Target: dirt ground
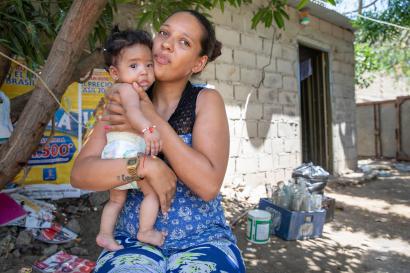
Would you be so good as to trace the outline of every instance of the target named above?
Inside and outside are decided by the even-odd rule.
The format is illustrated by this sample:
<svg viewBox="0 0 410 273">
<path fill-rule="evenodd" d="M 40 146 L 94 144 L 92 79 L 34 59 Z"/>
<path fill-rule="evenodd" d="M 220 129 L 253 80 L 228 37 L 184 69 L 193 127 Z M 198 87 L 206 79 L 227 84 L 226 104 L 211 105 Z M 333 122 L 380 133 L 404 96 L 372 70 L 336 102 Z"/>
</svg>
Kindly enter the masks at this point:
<svg viewBox="0 0 410 273">
<path fill-rule="evenodd" d="M 337 200 L 334 221 L 325 225 L 322 238 L 300 241 L 285 241 L 271 235 L 269 244 L 257 245 L 248 242 L 245 237 L 246 222 L 242 220 L 235 226 L 234 231 L 238 239 L 238 244 L 243 253 L 248 273 L 295 272 L 370 272 L 375 273 L 390 272 L 399 273 L 410 272 L 410 173 L 401 172 L 389 177 L 382 177 L 356 185 L 347 185 L 339 181 L 331 182 L 326 190 L 327 194 Z M 80 240 L 75 245 L 86 250 L 82 257 L 95 260 L 101 250 L 95 245 L 94 241 L 98 226 L 101 209 L 81 215 L 79 219 L 81 230 Z M 3 257 L 0 267 L 0 272 L 21 272 L 21 268 L 28 267 L 36 260 L 43 256 L 23 253 L 18 257 L 11 254 L 7 258 Z M 224 203 L 228 220 L 231 220 L 253 205 L 248 203 L 239 204 L 236 200 L 225 198 Z M 67 246 L 60 245 L 58 249 L 67 249 Z"/>
</svg>

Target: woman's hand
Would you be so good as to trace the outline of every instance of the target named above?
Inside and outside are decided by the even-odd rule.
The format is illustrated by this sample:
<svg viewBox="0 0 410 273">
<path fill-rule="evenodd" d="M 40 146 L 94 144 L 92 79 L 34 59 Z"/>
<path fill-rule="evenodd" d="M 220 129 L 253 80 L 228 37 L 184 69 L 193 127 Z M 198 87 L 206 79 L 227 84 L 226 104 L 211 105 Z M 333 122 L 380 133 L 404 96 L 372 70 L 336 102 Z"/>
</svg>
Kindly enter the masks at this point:
<svg viewBox="0 0 410 273">
<path fill-rule="evenodd" d="M 148 118 L 152 115 L 157 113 L 156 112 L 153 104 L 145 90 L 139 86 L 135 81 L 132 85 L 134 91 L 138 93 L 140 100 L 140 106 L 141 110 L 145 116 L 146 115 Z"/>
<path fill-rule="evenodd" d="M 159 197 L 161 210 L 163 214 L 167 213 L 171 205 L 172 200 L 175 193 L 176 185 L 177 178 L 175 174 L 162 160 L 157 157 L 153 156 L 147 156 L 141 159 L 142 161 L 139 166 L 138 171 L 139 175 L 145 176 L 143 180 L 138 183 L 149 183 Z"/>
<path fill-rule="evenodd" d="M 120 83 L 115 83 L 106 94 L 105 97 L 106 102 L 105 107 L 106 112 L 101 118 L 102 122 L 103 121 L 109 122 L 110 124 L 106 129 L 110 131 L 126 131 L 133 130 L 125 115 L 125 111 L 121 104 L 121 101 L 119 91 L 120 89 L 127 88 L 133 89 L 130 84 Z"/>
</svg>

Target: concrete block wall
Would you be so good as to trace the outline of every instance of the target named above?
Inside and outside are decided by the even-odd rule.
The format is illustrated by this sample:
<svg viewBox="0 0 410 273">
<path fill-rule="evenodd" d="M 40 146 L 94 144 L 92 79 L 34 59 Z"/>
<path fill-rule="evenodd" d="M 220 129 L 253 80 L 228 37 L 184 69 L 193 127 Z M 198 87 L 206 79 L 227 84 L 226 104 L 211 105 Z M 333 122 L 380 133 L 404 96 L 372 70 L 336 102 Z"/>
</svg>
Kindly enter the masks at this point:
<svg viewBox="0 0 410 273">
<path fill-rule="evenodd" d="M 301 142 L 300 113 L 298 87 L 298 47 L 300 43 L 329 52 L 331 72 L 331 97 L 333 124 L 334 162 L 335 173 L 340 173 L 356 167 L 357 156 L 356 149 L 354 78 L 354 62 L 353 43 L 354 35 L 348 31 L 314 17 L 309 25 L 305 27 L 299 24 L 297 11 L 292 8 L 287 9 L 291 18 L 286 23 L 286 29 L 280 30 L 272 27 L 268 29 L 261 25 L 255 30 L 251 30 L 251 20 L 257 4 L 244 6 L 239 9 L 226 8 L 223 14 L 220 10 L 214 10 L 211 15 L 216 27 L 217 39 L 223 43 L 222 55 L 214 63 L 210 63 L 206 69 L 195 81 L 208 83 L 215 86 L 221 93 L 225 101 L 231 135 L 230 158 L 224 183 L 226 187 L 244 186 L 251 192 L 257 188 L 262 189 L 266 183 L 272 184 L 290 178 L 292 169 L 301 164 Z M 250 94 L 249 104 L 245 113 L 246 98 Z"/>
</svg>

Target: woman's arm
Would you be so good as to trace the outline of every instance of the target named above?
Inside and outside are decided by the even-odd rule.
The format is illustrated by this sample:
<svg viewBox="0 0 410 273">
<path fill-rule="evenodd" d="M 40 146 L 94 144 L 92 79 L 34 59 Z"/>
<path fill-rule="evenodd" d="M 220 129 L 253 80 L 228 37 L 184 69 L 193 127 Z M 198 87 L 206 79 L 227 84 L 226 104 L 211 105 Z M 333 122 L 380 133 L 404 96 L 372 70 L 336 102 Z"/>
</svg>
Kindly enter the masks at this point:
<svg viewBox="0 0 410 273">
<path fill-rule="evenodd" d="M 141 104 L 142 110 L 149 120 L 156 125 L 162 137 L 162 143 L 163 151 L 170 163 L 177 176 L 195 193 L 203 199 L 209 201 L 216 197 L 220 190 L 226 170 L 229 154 L 229 132 L 227 118 L 224 103 L 222 98 L 216 90 L 204 90 L 198 95 L 196 111 L 196 118 L 192 138 L 193 139 L 192 148 L 185 144 L 170 125 L 160 117 L 146 101 L 147 95 L 139 90 L 139 94 L 142 100 Z"/>
<path fill-rule="evenodd" d="M 71 174 L 71 183 L 74 187 L 91 190 L 100 191 L 111 189 L 129 182 L 130 177 L 127 171 L 126 159 L 101 159 L 101 153 L 106 143 L 106 137 L 103 122 L 99 121 L 95 126 L 87 142 L 82 149 L 75 161 Z M 144 164 L 140 164 L 138 170 L 139 175 L 146 178 L 138 183 L 150 183 L 158 195 L 160 200 L 162 212 L 166 212 L 169 207 L 175 190 L 176 178 L 174 172 L 163 162 L 159 159 L 154 157 L 145 157 Z"/>
</svg>

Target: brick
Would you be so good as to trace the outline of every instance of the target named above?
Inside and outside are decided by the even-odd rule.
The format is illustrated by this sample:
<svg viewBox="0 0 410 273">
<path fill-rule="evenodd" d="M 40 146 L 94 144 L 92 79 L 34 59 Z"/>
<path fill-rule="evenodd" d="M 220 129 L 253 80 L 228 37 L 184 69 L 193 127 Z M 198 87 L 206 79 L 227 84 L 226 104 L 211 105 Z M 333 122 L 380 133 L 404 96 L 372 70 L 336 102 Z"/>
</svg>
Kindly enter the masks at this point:
<svg viewBox="0 0 410 273">
<path fill-rule="evenodd" d="M 241 140 L 239 137 L 235 137 L 234 134 L 234 130 L 230 131 L 230 149 L 229 156 L 232 157 L 236 157 L 240 156 L 242 147 L 241 146 Z"/>
<path fill-rule="evenodd" d="M 240 158 L 236 159 L 236 172 L 240 174 L 244 174 L 258 171 L 258 162 L 257 158 L 246 158 L 238 157 Z"/>
<path fill-rule="evenodd" d="M 261 86 L 258 91 L 258 100 L 263 103 L 273 103 L 277 101 L 278 99 L 278 89 L 268 88 Z"/>
<path fill-rule="evenodd" d="M 267 121 L 259 121 L 258 124 L 258 137 L 263 139 L 265 138 L 269 138 L 276 137 L 272 134 L 273 128 L 271 128 L 271 123 Z"/>
<path fill-rule="evenodd" d="M 225 63 L 232 64 L 233 62 L 233 49 L 225 46 L 223 46 L 221 52 L 221 56 L 219 56 L 216 60 L 217 63 Z"/>
<path fill-rule="evenodd" d="M 281 45 L 275 39 L 273 42 L 273 47 L 272 44 L 272 40 L 271 38 L 269 39 L 263 39 L 263 53 L 266 55 L 271 56 L 271 49 L 272 51 L 272 57 L 280 57 L 282 53 L 281 49 Z"/>
<path fill-rule="evenodd" d="M 234 91 L 233 86 L 232 84 L 228 84 L 227 82 L 220 81 L 216 84 L 216 88 L 221 94 L 225 101 L 226 100 L 230 100 L 234 99 Z"/>
<path fill-rule="evenodd" d="M 291 75 L 295 75 L 295 72 L 293 66 L 291 62 L 283 59 L 277 59 L 277 71 L 282 73 L 284 74 Z"/>
<path fill-rule="evenodd" d="M 334 25 L 332 25 L 332 35 L 336 37 L 336 38 L 343 39 L 343 29 L 338 26 Z"/>
<path fill-rule="evenodd" d="M 263 45 L 262 38 L 255 35 L 249 35 L 242 33 L 241 33 L 240 37 L 241 43 L 241 47 L 243 48 L 257 53 L 261 51 Z"/>
<path fill-rule="evenodd" d="M 298 97 L 296 92 L 291 92 L 281 91 L 283 92 L 279 92 L 278 100 L 281 105 L 293 105 L 291 106 L 297 105 L 298 101 Z"/>
<path fill-rule="evenodd" d="M 240 36 L 239 32 L 225 28 L 221 27 L 217 25 L 215 28 L 215 31 L 217 39 L 225 45 L 236 46 L 240 43 Z"/>
<path fill-rule="evenodd" d="M 299 108 L 295 106 L 286 106 L 286 104 L 283 108 L 283 114 L 288 117 L 298 117 L 299 112 Z"/>
<path fill-rule="evenodd" d="M 229 158 L 227 168 L 225 175 L 231 175 L 235 174 L 235 173 L 236 167 L 235 169 L 236 163 L 236 159 L 232 158 Z"/>
<path fill-rule="evenodd" d="M 319 27 L 320 31 L 326 34 L 331 34 L 332 30 L 332 25 L 329 23 L 323 20 L 320 20 L 319 25 Z"/>
<path fill-rule="evenodd" d="M 216 79 L 218 80 L 235 81 L 239 81 L 240 75 L 239 77 L 240 73 L 239 68 L 235 67 L 237 66 L 226 64 L 216 64 Z"/>
<path fill-rule="evenodd" d="M 244 175 L 244 180 L 247 188 L 249 188 L 253 189 L 266 183 L 266 178 L 265 174 L 261 173 L 249 173 Z"/>
<path fill-rule="evenodd" d="M 223 13 L 220 9 L 213 9 L 211 12 L 212 20 L 215 24 L 219 24 L 229 26 L 232 24 L 232 15 L 231 11 L 225 9 Z"/>
<path fill-rule="evenodd" d="M 240 105 L 236 104 L 225 104 L 225 106 L 228 118 L 231 119 L 240 119 L 241 117 L 241 109 Z"/>
<path fill-rule="evenodd" d="M 275 162 L 276 157 L 271 155 L 262 155 L 264 156 L 260 156 L 259 161 L 259 171 L 273 171 L 275 167 L 276 165 L 277 167 L 277 162 Z"/>
<path fill-rule="evenodd" d="M 254 85 L 258 85 L 262 78 L 262 71 L 257 69 L 240 68 L 240 74 L 241 82 L 247 84 Z"/>
<path fill-rule="evenodd" d="M 256 158 L 259 153 L 263 152 L 263 140 L 258 138 L 253 138 L 255 139 L 242 139 L 241 146 L 241 156 Z"/>
<path fill-rule="evenodd" d="M 251 52 L 237 49 L 235 49 L 234 52 L 234 61 L 236 64 L 243 65 L 250 67 L 255 67 L 256 65 L 256 54 Z"/>
<path fill-rule="evenodd" d="M 291 158 L 291 154 L 289 153 L 280 153 L 278 156 L 278 167 L 281 168 L 288 168 L 292 166 Z"/>
<path fill-rule="evenodd" d="M 298 48 L 296 47 L 294 47 L 282 45 L 281 51 L 282 49 L 282 55 L 281 53 L 282 58 L 289 60 L 293 62 L 293 61 L 297 61 L 298 55 Z"/>
<path fill-rule="evenodd" d="M 297 91 L 297 81 L 295 77 L 284 76 L 282 80 L 283 80 L 283 89 L 289 91 Z"/>
<path fill-rule="evenodd" d="M 283 137 L 288 138 L 293 136 L 292 131 L 290 130 L 292 130 L 289 124 L 284 122 L 280 122 L 279 124 L 278 122 L 278 137 Z"/>
<path fill-rule="evenodd" d="M 257 120 L 262 118 L 263 114 L 263 109 L 262 104 L 256 103 L 249 103 L 247 108 L 246 115 L 246 119 L 252 119 Z"/>
<path fill-rule="evenodd" d="M 255 102 L 257 99 L 258 94 L 255 88 L 251 86 L 240 84 L 242 85 L 237 85 L 233 86 L 234 90 L 234 94 L 235 100 L 242 101 L 246 101 L 247 98 L 249 93 L 252 93 L 249 100 L 251 102 Z"/>
<path fill-rule="evenodd" d="M 276 88 L 282 88 L 283 86 L 282 79 L 282 75 L 278 73 L 274 73 L 266 72 L 263 84 L 266 87 L 275 89 Z"/>
<path fill-rule="evenodd" d="M 283 107 L 282 105 L 264 104 L 263 107 L 263 120 L 272 121 L 278 120 L 281 119 L 283 112 Z"/>
<path fill-rule="evenodd" d="M 214 80 L 215 78 L 215 64 L 213 63 L 208 63 L 203 71 L 197 75 L 198 78 L 204 81 L 209 80 Z"/>
<path fill-rule="evenodd" d="M 257 55 L 256 58 L 256 67 L 260 69 L 263 69 L 268 72 L 275 72 L 276 70 L 276 60 L 274 56 L 270 61 L 269 56 L 265 55 Z"/>
</svg>

